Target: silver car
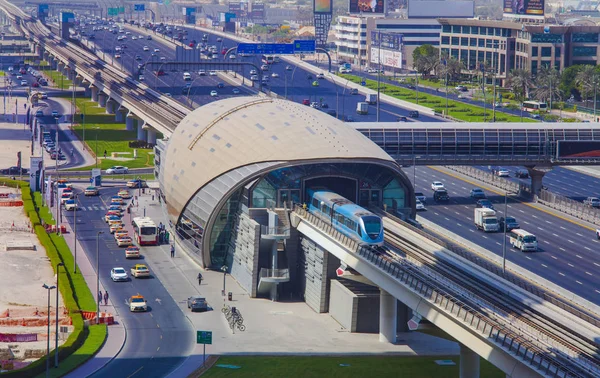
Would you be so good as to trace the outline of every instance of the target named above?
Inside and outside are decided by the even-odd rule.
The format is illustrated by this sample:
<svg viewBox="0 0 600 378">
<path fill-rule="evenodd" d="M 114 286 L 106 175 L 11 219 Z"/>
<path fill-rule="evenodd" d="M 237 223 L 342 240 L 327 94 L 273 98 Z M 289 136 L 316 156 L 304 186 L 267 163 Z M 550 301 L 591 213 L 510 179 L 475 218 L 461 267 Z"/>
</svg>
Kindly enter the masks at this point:
<svg viewBox="0 0 600 378">
<path fill-rule="evenodd" d="M 192 296 L 187 299 L 187 305 L 189 309 L 193 312 L 195 311 L 199 311 L 204 312 L 208 310 L 208 306 L 205 298 L 204 297 L 196 296 Z"/>
<path fill-rule="evenodd" d="M 110 273 L 112 281 L 116 282 L 121 281 L 128 281 L 128 275 L 125 269 L 121 267 L 116 267 L 112 269 L 111 268 L 111 273 Z"/>
</svg>

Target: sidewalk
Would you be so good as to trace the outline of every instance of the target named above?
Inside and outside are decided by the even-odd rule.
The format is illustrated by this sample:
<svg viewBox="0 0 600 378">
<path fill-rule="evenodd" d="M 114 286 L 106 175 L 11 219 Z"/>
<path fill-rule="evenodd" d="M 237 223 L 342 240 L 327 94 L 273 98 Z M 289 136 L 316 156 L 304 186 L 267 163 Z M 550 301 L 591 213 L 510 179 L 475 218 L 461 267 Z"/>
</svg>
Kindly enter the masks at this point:
<svg viewBox="0 0 600 378">
<path fill-rule="evenodd" d="M 110 313 L 114 315 L 115 324 L 108 326 L 108 334 L 104 344 L 95 356 L 64 377 L 73 378 L 87 377 L 103 367 L 115 358 L 121 350 L 126 340 L 126 330 L 121 321 L 118 313 L 113 305 L 112 299 L 109 299 L 107 306 L 102 305 L 100 309 L 104 312 Z M 78 251 L 77 258 L 78 273 L 83 275 L 87 284 L 94 296 L 96 292 L 96 271 L 80 243 L 75 239 L 71 224 L 65 221 L 68 233 L 62 235 L 73 254 L 76 242 Z M 100 280 L 100 290 L 106 293 L 106 289 Z"/>
</svg>

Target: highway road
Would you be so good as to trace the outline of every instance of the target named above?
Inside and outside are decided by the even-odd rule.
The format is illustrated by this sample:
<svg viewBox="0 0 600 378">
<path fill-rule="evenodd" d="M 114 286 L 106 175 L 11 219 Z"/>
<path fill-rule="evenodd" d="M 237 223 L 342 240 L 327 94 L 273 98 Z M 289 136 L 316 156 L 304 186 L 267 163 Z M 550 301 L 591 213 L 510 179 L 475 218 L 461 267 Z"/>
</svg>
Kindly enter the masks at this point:
<svg viewBox="0 0 600 378">
<path fill-rule="evenodd" d="M 524 203 L 510 200 L 508 204 L 508 215 L 516 217 L 522 228 L 536 235 L 540 250 L 534 253 L 524 253 L 511 248 L 507 240 L 507 259 L 551 281 L 596 304 L 600 304 L 600 257 L 600 241 L 596 239 L 593 231 L 568 221 L 536 209 Z M 500 256 L 502 255 L 503 233 L 484 233 L 476 229 L 473 220 L 473 215 L 476 201 L 470 198 L 469 193 L 471 189 L 478 186 L 466 182 L 428 167 L 418 166 L 415 173 L 412 168 L 407 168 L 406 173 L 412 180 L 414 173 L 416 178 L 416 191 L 427 195 L 427 210 L 418 214 L 424 218 Z M 443 181 L 451 198 L 450 203 L 435 203 L 432 197 L 431 182 L 435 180 Z M 499 217 L 504 216 L 504 197 L 490 192 L 485 192 L 494 204 Z"/>
<path fill-rule="evenodd" d="M 600 197 L 600 178 L 589 175 L 564 167 L 554 167 L 552 170 L 546 173 L 543 179 L 543 183 L 548 189 L 554 193 L 571 198 L 578 201 L 582 201 L 589 196 L 593 196 Z M 530 184 L 530 178 L 517 178 L 513 175 L 517 169 L 524 169 L 523 167 L 505 166 L 493 166 L 492 169 L 507 169 L 510 173 L 510 177 L 504 177 L 515 182 L 521 182 L 526 184 Z M 490 167 L 486 166 L 476 166 L 480 169 L 491 173 Z"/>
<path fill-rule="evenodd" d="M 185 315 L 160 282 L 154 276 L 148 279 L 132 279 L 128 282 L 112 282 L 109 271 L 114 267 L 123 267 L 127 270 L 136 263 L 146 263 L 152 273 L 153 267 L 142 259 L 125 261 L 124 248 L 118 247 L 106 224 L 102 218 L 112 195 L 116 194 L 120 188 L 116 187 L 102 187 L 98 197 L 87 197 L 80 195 L 77 200 L 80 209 L 77 213 L 77 237 L 91 262 L 95 267 L 97 234 L 98 230 L 105 232 L 99 237 L 100 277 L 103 285 L 107 290 L 127 330 L 127 339 L 123 349 L 116 358 L 92 376 L 101 377 L 165 377 L 182 363 L 195 345 L 195 333 Z M 131 313 L 126 302 L 130 296 L 139 293 L 145 297 L 149 305 L 149 311 L 144 313 Z M 73 226 L 74 212 L 63 212 L 65 218 Z M 125 222 L 132 235 L 128 214 Z M 80 186 L 75 192 L 80 192 L 84 186 Z M 95 294 L 95 286 L 90 289 Z"/>
</svg>

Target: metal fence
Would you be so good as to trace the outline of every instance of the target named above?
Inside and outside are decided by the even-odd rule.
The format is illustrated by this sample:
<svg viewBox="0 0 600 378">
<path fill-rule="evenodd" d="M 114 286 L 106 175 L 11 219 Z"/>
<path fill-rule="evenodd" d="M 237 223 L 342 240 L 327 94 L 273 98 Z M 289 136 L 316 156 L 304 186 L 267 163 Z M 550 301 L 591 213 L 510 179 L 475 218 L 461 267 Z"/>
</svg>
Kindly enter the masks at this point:
<svg viewBox="0 0 600 378">
<path fill-rule="evenodd" d="M 600 210 L 584 204 L 581 202 L 553 193 L 547 190 L 541 189 L 539 196 L 535 196 L 535 201 L 556 210 L 569 215 L 596 225 L 600 226 Z"/>
<path fill-rule="evenodd" d="M 445 168 L 458 172 L 466 176 L 474 178 L 509 193 L 517 193 L 521 194 L 526 193 L 531 193 L 531 189 L 529 185 L 508 180 L 493 174 L 471 166 L 445 166 Z"/>
</svg>

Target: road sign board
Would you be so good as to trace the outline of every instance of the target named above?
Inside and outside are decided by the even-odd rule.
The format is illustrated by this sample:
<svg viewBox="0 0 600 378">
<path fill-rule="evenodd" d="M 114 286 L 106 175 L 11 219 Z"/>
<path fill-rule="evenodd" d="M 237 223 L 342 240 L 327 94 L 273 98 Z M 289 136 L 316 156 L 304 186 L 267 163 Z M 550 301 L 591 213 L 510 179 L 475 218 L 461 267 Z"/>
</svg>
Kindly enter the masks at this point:
<svg viewBox="0 0 600 378">
<path fill-rule="evenodd" d="M 134 11 L 145 11 L 145 4 L 134 4 Z"/>
<path fill-rule="evenodd" d="M 293 42 L 294 48 L 294 52 L 297 53 L 311 53 L 315 52 L 316 46 L 316 41 L 314 40 L 296 40 Z"/>
<path fill-rule="evenodd" d="M 417 330 L 420 322 L 420 320 L 423 318 L 419 315 L 415 314 L 407 323 L 408 323 L 408 326 L 409 330 L 413 331 Z"/>
<path fill-rule="evenodd" d="M 197 331 L 197 344 L 212 344 L 212 331 Z"/>
<path fill-rule="evenodd" d="M 243 43 L 239 43 L 237 47 L 237 53 L 240 54 L 286 54 L 290 55 L 294 54 L 294 45 L 290 43 L 290 44 L 281 43 L 265 44 Z"/>
</svg>

